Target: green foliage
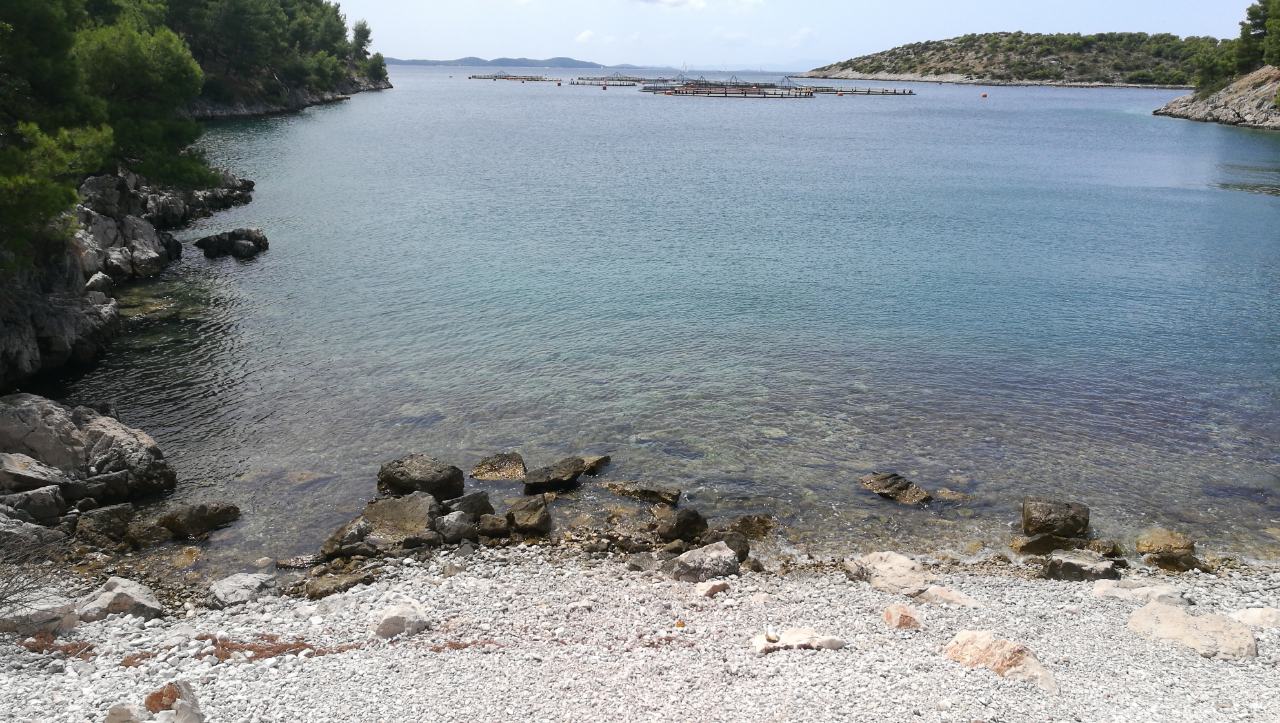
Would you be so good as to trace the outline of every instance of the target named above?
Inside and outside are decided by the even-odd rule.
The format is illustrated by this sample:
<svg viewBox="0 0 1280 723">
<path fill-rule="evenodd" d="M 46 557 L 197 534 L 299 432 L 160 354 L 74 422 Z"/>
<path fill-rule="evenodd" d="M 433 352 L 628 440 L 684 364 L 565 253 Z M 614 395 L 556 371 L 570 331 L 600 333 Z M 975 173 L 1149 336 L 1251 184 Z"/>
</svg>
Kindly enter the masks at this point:
<svg viewBox="0 0 1280 723">
<path fill-rule="evenodd" d="M 1237 41 L 1225 41 L 1216 47 L 1202 49 L 1194 59 L 1195 69 L 1194 82 L 1199 96 L 1206 96 L 1221 89 L 1230 83 L 1236 72 Z"/>
<path fill-rule="evenodd" d="M 876 54 L 852 59 L 826 68 L 869 74 L 877 73 L 934 75 L 951 74 L 1009 82 L 1044 81 L 1083 83 L 1126 83 L 1150 85 L 1185 85 L 1191 82 L 1196 72 L 1195 59 L 1200 52 L 1220 46 L 1220 40 L 1204 37 L 1181 38 L 1170 34 L 1122 33 L 1082 34 L 1039 34 L 1016 32 L 965 35 L 954 39 L 911 44 Z"/>
<path fill-rule="evenodd" d="M 368 79 L 375 82 L 382 82 L 388 80 L 388 74 L 383 53 L 375 53 L 369 58 L 363 62 L 362 73 Z"/>
<path fill-rule="evenodd" d="M 51 221 L 75 202 L 77 181 L 84 175 L 100 168 L 111 146 L 112 134 L 109 127 L 61 129 L 51 134 L 43 132 L 35 123 L 22 122 L 0 138 L 0 235 L 1 249 L 21 258 L 29 258 L 48 242 L 61 241 L 63 236 L 51 227 Z"/>
</svg>

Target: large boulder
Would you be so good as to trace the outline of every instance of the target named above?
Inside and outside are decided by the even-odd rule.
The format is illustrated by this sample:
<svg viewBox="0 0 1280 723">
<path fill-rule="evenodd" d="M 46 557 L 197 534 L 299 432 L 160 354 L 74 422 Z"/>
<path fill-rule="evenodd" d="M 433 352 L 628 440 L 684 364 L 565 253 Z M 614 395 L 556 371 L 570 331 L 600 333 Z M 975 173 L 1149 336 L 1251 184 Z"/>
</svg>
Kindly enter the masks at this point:
<svg viewBox="0 0 1280 723">
<path fill-rule="evenodd" d="M 202 250 L 207 257 L 216 258 L 231 255 L 241 259 L 250 258 L 269 248 L 269 243 L 265 234 L 259 229 L 240 228 L 195 240 L 194 245 Z"/>
<path fill-rule="evenodd" d="M 496 454 L 481 460 L 473 467 L 471 475 L 474 479 L 488 481 L 514 481 L 523 479 L 527 470 L 522 456 L 515 452 Z"/>
<path fill-rule="evenodd" d="M 888 472 L 881 472 L 863 476 L 859 481 L 864 487 L 878 495 L 905 505 L 918 505 L 930 502 L 933 498 L 929 493 L 915 483 L 896 473 Z"/>
<path fill-rule="evenodd" d="M 1109 560 L 1094 552 L 1086 550 L 1066 552 L 1055 552 L 1048 559 L 1043 570 L 1044 577 L 1048 579 L 1076 581 L 1092 581 L 1105 579 L 1118 580 L 1122 576 L 1114 560 Z"/>
<path fill-rule="evenodd" d="M 160 516 L 158 523 L 179 538 L 201 539 L 217 528 L 230 524 L 240 517 L 240 509 L 233 504 L 218 502 L 207 503 L 185 504 L 168 510 Z"/>
<path fill-rule="evenodd" d="M 541 535 L 547 534 L 552 530 L 553 522 L 544 495 L 537 495 L 522 499 L 511 505 L 507 514 L 507 519 L 511 530 L 524 534 Z"/>
<path fill-rule="evenodd" d="M 49 526 L 57 524 L 59 517 L 67 510 L 67 505 L 58 486 L 49 486 L 33 490 L 0 496 L 0 505 L 24 512 L 37 522 Z"/>
<path fill-rule="evenodd" d="M 1171 641 L 1190 648 L 1206 658 L 1235 659 L 1257 656 L 1256 639 L 1247 625 L 1222 615 L 1213 614 L 1198 616 L 1189 615 L 1184 608 L 1153 601 L 1134 612 L 1128 620 L 1128 629 L 1149 639 Z"/>
<path fill-rule="evenodd" d="M 611 492 L 620 496 L 628 497 L 652 504 L 660 504 L 672 507 L 677 507 L 682 493 L 680 489 L 625 482 L 606 482 L 603 486 Z"/>
<path fill-rule="evenodd" d="M 82 599 L 75 610 L 80 619 L 86 622 L 94 622 L 115 614 L 124 614 L 149 619 L 164 615 L 164 609 L 150 589 L 144 585 L 124 578 L 111 577 L 102 587 Z"/>
<path fill-rule="evenodd" d="M 442 516 L 436 519 L 435 526 L 446 544 L 455 544 L 465 540 L 473 540 L 477 538 L 478 534 L 477 526 L 468 513 L 460 511 Z"/>
<path fill-rule="evenodd" d="M 88 475 L 98 475 L 121 471 L 129 473 L 129 488 L 131 497 L 155 495 L 172 490 L 176 484 L 176 475 L 153 438 L 144 432 L 128 427 L 112 417 L 103 415 L 85 407 L 77 407 L 72 415 L 85 440 Z"/>
<path fill-rule="evenodd" d="M 736 553 L 723 542 L 716 543 L 687 552 L 671 560 L 663 566 L 664 571 L 673 578 L 680 581 L 698 583 L 713 579 L 736 575 L 739 571 L 739 563 Z"/>
<path fill-rule="evenodd" d="M 852 580 L 866 582 L 873 588 L 887 593 L 911 596 L 919 595 L 929 587 L 929 577 L 919 562 L 895 552 L 882 551 L 870 553 L 853 560 L 844 561 L 843 566 L 847 577 Z"/>
<path fill-rule="evenodd" d="M 385 609 L 378 614 L 375 620 L 374 631 L 377 636 L 386 639 L 414 635 L 426 629 L 430 624 L 426 613 L 422 606 L 414 602 L 402 602 Z"/>
<path fill-rule="evenodd" d="M 986 667 L 1002 677 L 1029 682 L 1050 693 L 1057 693 L 1058 687 L 1052 673 L 1048 671 L 1029 648 L 1022 644 L 998 638 L 990 631 L 977 631 L 967 630 L 957 633 L 944 649 L 946 657 L 967 667 Z"/>
<path fill-rule="evenodd" d="M 210 606 L 217 609 L 235 606 L 251 602 L 274 587 L 274 580 L 271 575 L 259 573 L 239 573 L 220 579 L 210 585 Z"/>
<path fill-rule="evenodd" d="M 1195 542 L 1187 535 L 1162 528 L 1155 528 L 1145 532 L 1137 539 L 1136 550 L 1147 563 L 1170 571 L 1183 572 L 1202 567 L 1202 563 L 1195 555 Z"/>
<path fill-rule="evenodd" d="M 8 494 L 33 490 L 50 486 L 63 487 L 69 483 L 68 477 L 61 471 L 24 454 L 14 453 L 0 453 L 0 494 Z"/>
<path fill-rule="evenodd" d="M 95 509 L 81 514 L 76 528 L 75 537 L 88 544 L 103 548 L 110 548 L 125 541 L 135 514 L 132 504 L 124 503 Z"/>
<path fill-rule="evenodd" d="M 463 496 L 465 479 L 461 470 L 432 457 L 421 454 L 412 454 L 385 464 L 380 468 L 378 476 L 379 486 L 388 495 L 406 495 L 415 492 L 426 492 L 440 501 L 457 498 Z"/>
<path fill-rule="evenodd" d="M 0 514 L 0 550 L 27 550 L 59 542 L 65 539 L 65 535 L 59 531 L 11 517 L 7 515 Z"/>
<path fill-rule="evenodd" d="M 529 471 L 524 477 L 524 495 L 535 495 L 550 492 L 560 492 L 569 491 L 579 486 L 579 477 L 586 472 L 586 464 L 581 457 L 570 457 L 561 460 L 552 465 Z"/>
<path fill-rule="evenodd" d="M 30 635 L 43 631 L 57 633 L 73 628 L 79 620 L 74 611 L 76 606 L 75 601 L 49 592 L 42 592 L 23 597 L 19 600 L 11 600 L 0 604 L 0 633 L 15 633 L 21 635 Z"/>
<path fill-rule="evenodd" d="M 481 516 L 494 514 L 495 510 L 489 498 L 489 493 L 481 491 L 443 502 L 444 511 L 448 513 L 465 512 L 473 522 L 477 522 Z"/>
<path fill-rule="evenodd" d="M 1028 536 L 1045 534 L 1068 538 L 1079 538 L 1085 536 L 1089 528 L 1090 512 L 1089 507 L 1077 503 L 1034 497 L 1028 497 L 1023 500 L 1022 513 L 1022 521 L 1023 533 Z"/>
<path fill-rule="evenodd" d="M 366 537 L 372 543 L 379 547 L 387 548 L 404 544 L 405 539 L 424 539 L 433 532 L 435 521 L 442 513 L 440 504 L 431 495 L 424 492 L 417 492 L 401 497 L 386 498 L 369 502 L 360 518 L 371 526 Z"/>
<path fill-rule="evenodd" d="M 365 541 L 373 530 L 373 525 L 363 517 L 359 517 L 340 528 L 328 538 L 321 548 L 321 555 L 327 559 L 332 559 L 357 555 L 367 555 L 374 550 Z"/>
<path fill-rule="evenodd" d="M 0 448 L 21 454 L 73 476 L 83 476 L 87 465 L 86 450 L 87 440 L 74 421 L 70 409 L 45 398 L 30 394 L 21 393 L 0 397 Z"/>
<path fill-rule="evenodd" d="M 689 542 L 696 540 L 702 536 L 708 530 L 708 523 L 701 513 L 694 509 L 685 507 L 671 512 L 660 519 L 656 532 L 661 539 L 667 541 L 683 540 Z"/>
</svg>

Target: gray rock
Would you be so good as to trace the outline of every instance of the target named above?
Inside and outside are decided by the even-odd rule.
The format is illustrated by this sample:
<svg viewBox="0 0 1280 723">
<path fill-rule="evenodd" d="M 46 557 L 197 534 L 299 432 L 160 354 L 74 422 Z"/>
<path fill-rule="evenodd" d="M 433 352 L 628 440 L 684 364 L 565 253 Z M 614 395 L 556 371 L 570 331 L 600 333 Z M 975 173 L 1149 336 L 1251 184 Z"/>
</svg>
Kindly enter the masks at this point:
<svg viewBox="0 0 1280 723">
<path fill-rule="evenodd" d="M 673 507 L 677 506 L 682 493 L 679 489 L 638 484 L 626 482 L 606 482 L 603 486 L 611 492 L 620 496 L 628 497 L 653 504 L 661 504 Z"/>
<path fill-rule="evenodd" d="M 892 594 L 911 596 L 919 595 L 929 587 L 929 577 L 921 564 L 910 558 L 894 552 L 883 551 L 870 553 L 853 560 L 846 560 L 843 565 L 847 577 L 852 580 L 866 582 L 875 589 Z"/>
<path fill-rule="evenodd" d="M 598 476 L 603 470 L 607 466 L 611 463 L 611 456 L 607 455 L 591 455 L 581 457 L 583 464 L 583 473 L 589 476 Z"/>
<path fill-rule="evenodd" d="M 471 475 L 474 479 L 489 481 L 508 481 L 523 480 L 527 470 L 523 459 L 520 453 L 511 452 L 497 454 L 486 458 L 477 463 L 472 470 Z"/>
<path fill-rule="evenodd" d="M 1031 536 L 1045 534 L 1068 538 L 1082 538 L 1088 533 L 1090 514 L 1089 508 L 1081 504 L 1034 497 L 1028 497 L 1023 500 L 1022 515 L 1022 524 L 1024 535 Z"/>
<path fill-rule="evenodd" d="M 570 457 L 561 460 L 550 466 L 544 467 L 530 471 L 525 475 L 524 484 L 524 495 L 542 494 L 549 492 L 560 492 L 569 491 L 579 486 L 579 478 L 586 470 L 586 465 L 580 457 Z"/>
<path fill-rule="evenodd" d="M 134 510 L 131 504 L 126 503 L 96 509 L 83 513 L 78 522 L 75 537 L 87 543 L 102 548 L 110 548 L 126 540 L 130 524 L 134 517 Z"/>
<path fill-rule="evenodd" d="M 27 513 L 38 523 L 51 526 L 57 523 L 61 515 L 67 510 L 68 506 L 64 499 L 58 486 L 48 486 L 42 488 L 0 496 L 0 504 Z"/>
<path fill-rule="evenodd" d="M 1203 564 L 1195 555 L 1195 543 L 1193 539 L 1183 534 L 1162 528 L 1155 528 L 1145 532 L 1137 539 L 1136 549 L 1146 563 L 1171 571 L 1182 572 L 1203 568 Z"/>
<path fill-rule="evenodd" d="M 709 529 L 706 520 L 698 511 L 691 508 L 682 508 L 673 512 L 661 519 L 656 531 L 659 537 L 665 541 L 683 540 L 688 541 L 695 541 Z"/>
<path fill-rule="evenodd" d="M 739 562 L 745 562 L 750 555 L 750 544 L 746 536 L 742 533 L 730 530 L 713 530 L 702 536 L 701 541 L 703 545 L 711 544 L 715 542 L 723 542 L 733 550 L 737 556 Z"/>
<path fill-rule="evenodd" d="M 1062 551 L 1054 552 L 1046 562 L 1043 572 L 1044 577 L 1048 579 L 1078 581 L 1092 581 L 1105 579 L 1120 580 L 1121 574 L 1114 561 L 1106 559 L 1091 551 L 1083 550 L 1066 552 Z"/>
<path fill-rule="evenodd" d="M 71 410 L 50 400 L 31 394 L 14 394 L 0 398 L 0 448 L 25 455 L 70 475 L 81 475 L 85 472 L 87 440 L 72 418 Z"/>
<path fill-rule="evenodd" d="M 59 531 L 13 518 L 6 515 L 0 515 L 0 549 L 9 550 L 20 550 L 33 548 L 56 543 L 65 539 L 65 535 Z"/>
<path fill-rule="evenodd" d="M 429 456 L 420 454 L 413 454 L 382 465 L 378 475 L 379 486 L 389 495 L 404 495 L 419 491 L 428 493 L 440 501 L 462 497 L 464 490 L 464 476 L 461 470 Z"/>
<path fill-rule="evenodd" d="M 170 509 L 161 514 L 158 523 L 180 538 L 197 539 L 202 538 L 215 529 L 230 524 L 240 517 L 239 507 L 229 503 L 213 502 L 181 505 Z"/>
<path fill-rule="evenodd" d="M 233 255 L 238 258 L 249 258 L 269 248 L 269 243 L 265 234 L 259 229 L 246 229 L 242 228 L 205 237 L 195 241 L 194 245 L 202 250 L 207 257 L 215 258 Z"/>
<path fill-rule="evenodd" d="M 111 577 L 103 586 L 79 601 L 76 612 L 81 620 L 88 622 L 101 620 L 112 614 L 123 614 L 150 619 L 162 616 L 164 612 L 163 607 L 149 588 L 139 583 L 123 578 Z"/>
<path fill-rule="evenodd" d="M 85 440 L 86 459 L 89 476 L 123 471 L 128 472 L 129 496 L 135 498 L 157 495 L 172 490 L 176 484 L 176 475 L 153 438 L 144 432 L 128 427 L 113 418 L 84 407 L 77 407 L 73 413 L 73 417 Z"/>
<path fill-rule="evenodd" d="M 377 636 L 386 639 L 414 635 L 428 628 L 429 622 L 426 613 L 420 605 L 410 602 L 404 602 L 392 606 L 380 612 L 376 619 L 374 631 Z"/>
<path fill-rule="evenodd" d="M 446 544 L 455 544 L 464 540 L 473 540 L 477 538 L 478 532 L 476 525 L 468 513 L 460 511 L 448 514 L 438 518 L 435 523 L 436 529 L 442 536 Z"/>
<path fill-rule="evenodd" d="M 510 525 L 506 517 L 498 516 L 491 514 L 487 514 L 481 516 L 478 522 L 478 532 L 480 536 L 492 538 L 505 538 L 509 536 L 510 532 Z"/>
<path fill-rule="evenodd" d="M 465 512 L 473 522 L 477 522 L 484 515 L 493 515 L 495 511 L 487 492 L 475 492 L 468 495 L 445 501 L 442 506 L 446 512 Z"/>
<path fill-rule="evenodd" d="M 1155 112 L 1154 114 L 1199 121 L 1274 130 L 1280 130 L 1280 107 L 1276 106 L 1275 100 L 1280 91 L 1280 69 L 1270 66 L 1266 66 L 1237 79 L 1225 88 L 1206 97 L 1192 94 L 1177 98 Z"/>
<path fill-rule="evenodd" d="M 92 275 L 86 283 L 85 288 L 88 291 L 96 291 L 108 293 L 112 290 L 114 283 L 110 277 L 103 273 L 97 272 Z"/>
<path fill-rule="evenodd" d="M 75 613 L 76 601 L 45 591 L 20 600 L 13 600 L 0 605 L 0 633 L 15 633 L 19 635 L 31 635 L 41 631 L 57 633 L 69 630 L 77 624 L 79 619 Z"/>
<path fill-rule="evenodd" d="M 421 539 L 433 534 L 435 521 L 441 514 L 441 506 L 432 496 L 424 492 L 416 492 L 406 496 L 381 499 L 368 503 L 361 517 L 372 526 L 368 536 L 382 541 L 383 546 L 404 545 L 407 539 Z"/>
<path fill-rule="evenodd" d="M 274 587 L 274 579 L 272 575 L 257 573 L 239 573 L 227 577 L 210 584 L 210 606 L 217 609 L 235 606 L 251 602 Z"/>
<path fill-rule="evenodd" d="M 321 553 L 326 559 L 332 559 L 351 556 L 355 552 L 354 548 L 362 543 L 373 530 L 373 524 L 361 517 L 348 523 L 331 535 L 322 546 Z"/>
<path fill-rule="evenodd" d="M 663 565 L 664 571 L 674 579 L 686 582 L 704 582 L 711 579 L 726 577 L 737 574 L 739 570 L 739 563 L 736 553 L 723 542 L 716 543 L 687 552 Z"/>
<path fill-rule="evenodd" d="M 308 579 L 304 586 L 305 595 L 310 599 L 316 600 L 346 591 L 360 584 L 369 584 L 375 581 L 373 575 L 367 572 L 358 572 L 349 574 L 327 575 Z"/>
<path fill-rule="evenodd" d="M 1067 538 L 1051 534 L 1040 534 L 1029 537 L 1019 536 L 1014 538 L 1009 546 L 1017 553 L 1023 555 L 1045 555 L 1058 550 L 1071 550 L 1078 549 L 1088 544 L 1088 541 L 1082 538 Z"/>
<path fill-rule="evenodd" d="M 513 504 L 507 514 L 507 519 L 512 530 L 525 534 L 544 535 L 551 531 L 553 522 L 544 496 L 538 495 L 523 499 Z"/>
<path fill-rule="evenodd" d="M 0 453 L 0 494 L 7 494 L 32 490 L 50 486 L 62 488 L 71 482 L 60 470 L 44 464 L 24 454 L 12 453 Z"/>
<path fill-rule="evenodd" d="M 932 498 L 930 494 L 915 483 L 894 472 L 878 472 L 861 477 L 859 481 L 864 487 L 878 495 L 905 505 L 918 505 L 928 503 Z"/>
</svg>

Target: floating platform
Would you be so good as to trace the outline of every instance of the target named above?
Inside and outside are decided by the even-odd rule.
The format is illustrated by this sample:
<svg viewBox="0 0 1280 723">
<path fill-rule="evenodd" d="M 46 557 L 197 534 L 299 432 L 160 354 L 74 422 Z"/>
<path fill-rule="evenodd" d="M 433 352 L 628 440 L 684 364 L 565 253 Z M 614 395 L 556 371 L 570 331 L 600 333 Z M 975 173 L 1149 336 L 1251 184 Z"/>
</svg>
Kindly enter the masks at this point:
<svg viewBox="0 0 1280 723">
<path fill-rule="evenodd" d="M 472 80 L 498 80 L 528 82 L 558 82 L 559 79 L 542 76 L 524 75 L 515 75 L 504 73 L 497 73 L 493 74 L 481 74 L 468 76 Z"/>
<path fill-rule="evenodd" d="M 568 83 L 572 86 L 614 87 L 635 87 L 638 83 L 631 80 L 597 79 L 589 78 L 576 78 Z"/>
<path fill-rule="evenodd" d="M 914 90 L 908 89 L 843 87 L 833 86 L 797 86 L 810 89 L 816 94 L 833 94 L 838 96 L 851 95 L 894 96 L 915 96 Z"/>
</svg>

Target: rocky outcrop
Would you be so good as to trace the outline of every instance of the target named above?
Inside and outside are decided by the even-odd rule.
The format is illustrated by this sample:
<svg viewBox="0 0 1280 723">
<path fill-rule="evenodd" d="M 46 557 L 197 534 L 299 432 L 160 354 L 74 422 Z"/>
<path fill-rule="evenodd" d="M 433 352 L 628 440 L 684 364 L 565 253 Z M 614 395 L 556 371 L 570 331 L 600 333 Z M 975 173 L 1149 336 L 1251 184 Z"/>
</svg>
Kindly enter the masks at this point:
<svg viewBox="0 0 1280 723">
<path fill-rule="evenodd" d="M 462 497 L 465 479 L 461 470 L 432 457 L 421 454 L 412 454 L 385 464 L 379 470 L 378 479 L 380 491 L 392 495 L 405 495 L 420 491 L 428 493 L 440 501 Z"/>
<path fill-rule="evenodd" d="M 169 262 L 181 256 L 182 246 L 167 232 L 211 213 L 250 201 L 254 183 L 224 173 L 212 189 L 178 191 L 151 186 L 145 179 L 127 171 L 87 178 L 80 187 L 80 202 L 68 216 L 74 231 L 63 252 L 48 255 L 31 264 L 13 264 L 21 270 L 6 270 L 0 278 L 0 390 L 9 389 L 39 372 L 90 363 L 118 329 L 118 304 L 108 295 L 119 284 L 159 274 Z"/>
<path fill-rule="evenodd" d="M 1273 130 L 1280 130 L 1280 107 L 1277 103 L 1280 98 L 1280 68 L 1267 66 L 1240 78 L 1224 89 L 1202 99 L 1194 94 L 1177 98 L 1154 112 L 1155 115 L 1254 128 Z"/>
<path fill-rule="evenodd" d="M 318 92 L 303 88 L 293 90 L 280 99 L 270 100 L 254 100 L 229 103 L 216 102 L 199 98 L 188 107 L 187 114 L 194 120 L 219 120 L 258 117 L 296 112 L 310 107 L 349 100 L 350 95 L 367 91 L 391 89 L 393 85 L 388 81 L 374 81 L 361 77 L 352 77 L 339 84 L 335 91 Z"/>
<path fill-rule="evenodd" d="M 218 258 L 230 255 L 240 259 L 247 259 L 253 257 L 269 248 L 269 243 L 265 233 L 258 229 L 241 228 L 201 238 L 194 242 L 194 246 L 201 249 L 207 258 Z"/>
</svg>

